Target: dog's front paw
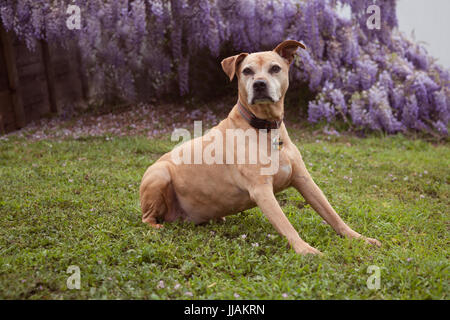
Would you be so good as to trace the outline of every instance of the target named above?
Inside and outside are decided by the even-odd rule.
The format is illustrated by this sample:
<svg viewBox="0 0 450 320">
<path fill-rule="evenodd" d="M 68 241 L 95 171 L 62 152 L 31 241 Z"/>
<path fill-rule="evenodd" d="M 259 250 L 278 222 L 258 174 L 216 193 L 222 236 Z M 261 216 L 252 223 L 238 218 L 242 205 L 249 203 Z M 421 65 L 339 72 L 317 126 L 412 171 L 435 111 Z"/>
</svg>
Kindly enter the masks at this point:
<svg viewBox="0 0 450 320">
<path fill-rule="evenodd" d="M 362 240 L 363 238 L 365 242 L 369 244 L 374 245 L 378 247 L 381 247 L 381 242 L 376 239 L 372 238 L 364 237 L 363 235 Z"/>
<path fill-rule="evenodd" d="M 371 245 L 374 245 L 378 247 L 381 247 L 381 242 L 376 239 L 372 238 L 366 237 L 352 230 L 349 231 L 351 232 L 345 233 L 345 236 L 351 239 L 361 239 L 365 241 L 367 243 Z"/>
<path fill-rule="evenodd" d="M 313 247 L 307 245 L 305 246 L 298 246 L 294 247 L 295 252 L 298 254 L 305 255 L 309 254 L 318 255 L 323 255 L 323 253 Z"/>
</svg>

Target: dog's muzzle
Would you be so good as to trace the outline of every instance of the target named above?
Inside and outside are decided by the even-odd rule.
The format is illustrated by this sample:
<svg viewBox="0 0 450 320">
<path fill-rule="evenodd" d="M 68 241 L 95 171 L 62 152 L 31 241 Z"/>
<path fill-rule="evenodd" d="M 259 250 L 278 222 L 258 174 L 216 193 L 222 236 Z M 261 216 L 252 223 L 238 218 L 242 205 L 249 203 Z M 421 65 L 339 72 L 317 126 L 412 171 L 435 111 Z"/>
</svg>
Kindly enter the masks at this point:
<svg viewBox="0 0 450 320">
<path fill-rule="evenodd" d="M 274 101 L 272 97 L 268 94 L 267 86 L 267 82 L 264 80 L 256 80 L 253 84 L 253 97 L 251 103 L 251 104 L 260 103 L 273 103 Z"/>
</svg>

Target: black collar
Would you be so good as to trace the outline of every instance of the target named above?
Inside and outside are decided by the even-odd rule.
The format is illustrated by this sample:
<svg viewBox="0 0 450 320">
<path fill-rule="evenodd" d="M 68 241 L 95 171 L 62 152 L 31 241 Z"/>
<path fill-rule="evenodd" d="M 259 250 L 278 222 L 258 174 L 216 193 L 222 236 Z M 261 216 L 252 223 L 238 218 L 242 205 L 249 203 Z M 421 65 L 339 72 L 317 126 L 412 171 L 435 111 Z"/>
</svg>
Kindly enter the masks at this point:
<svg viewBox="0 0 450 320">
<path fill-rule="evenodd" d="M 239 100 L 238 101 L 238 108 L 240 113 L 245 120 L 253 127 L 257 129 L 279 129 L 281 125 L 282 121 L 282 120 L 275 121 L 271 121 L 263 119 L 261 119 L 257 117 L 250 111 L 241 104 Z"/>
</svg>

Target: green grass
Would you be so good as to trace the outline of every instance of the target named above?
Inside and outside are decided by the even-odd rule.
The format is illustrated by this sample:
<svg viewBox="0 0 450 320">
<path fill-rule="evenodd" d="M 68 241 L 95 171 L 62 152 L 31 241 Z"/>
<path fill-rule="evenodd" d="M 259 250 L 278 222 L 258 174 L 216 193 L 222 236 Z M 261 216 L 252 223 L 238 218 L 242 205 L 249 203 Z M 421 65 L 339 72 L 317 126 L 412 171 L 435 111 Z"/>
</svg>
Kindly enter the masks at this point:
<svg viewBox="0 0 450 320">
<path fill-rule="evenodd" d="M 142 299 L 439 299 L 449 299 L 449 171 L 450 148 L 447 144 L 434 145 L 419 139 L 409 140 L 401 136 L 359 138 L 351 137 L 314 137 L 295 130 L 290 133 L 296 140 L 309 170 L 336 210 L 350 226 L 362 234 L 379 239 L 384 245 L 378 250 L 359 241 L 349 241 L 336 235 L 321 219 L 295 190 L 289 189 L 277 196 L 286 215 L 304 240 L 324 253 L 323 257 L 295 255 L 257 208 L 229 217 L 225 223 L 211 223 L 203 226 L 181 223 L 166 224 L 163 230 L 154 230 L 141 223 L 138 190 L 142 175 L 150 164 L 174 145 L 166 138 L 151 141 L 143 137 L 90 138 L 32 142 L 20 137 L 0 142 L 0 298 L 7 299 Z M 66 285 L 67 269 L 72 264 L 81 268 L 81 290 L 69 290 Z M 367 289 L 367 267 L 377 265 L 381 271 L 380 290 Z M 158 287 L 162 280 L 165 288 Z"/>
</svg>

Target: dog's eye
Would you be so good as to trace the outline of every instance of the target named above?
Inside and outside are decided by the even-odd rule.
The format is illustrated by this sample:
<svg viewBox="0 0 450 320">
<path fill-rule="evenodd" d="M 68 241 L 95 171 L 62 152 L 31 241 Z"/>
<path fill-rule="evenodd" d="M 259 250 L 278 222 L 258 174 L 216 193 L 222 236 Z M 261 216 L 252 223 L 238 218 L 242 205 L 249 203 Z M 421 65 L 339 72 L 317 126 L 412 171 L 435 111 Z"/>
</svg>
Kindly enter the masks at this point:
<svg viewBox="0 0 450 320">
<path fill-rule="evenodd" d="M 254 73 L 251 69 L 247 67 L 247 68 L 244 69 L 243 72 L 244 75 L 252 75 Z"/>
<path fill-rule="evenodd" d="M 277 65 L 275 65 L 271 67 L 269 72 L 272 73 L 276 73 L 280 72 L 281 68 Z"/>
</svg>

